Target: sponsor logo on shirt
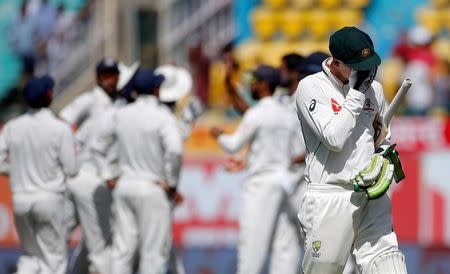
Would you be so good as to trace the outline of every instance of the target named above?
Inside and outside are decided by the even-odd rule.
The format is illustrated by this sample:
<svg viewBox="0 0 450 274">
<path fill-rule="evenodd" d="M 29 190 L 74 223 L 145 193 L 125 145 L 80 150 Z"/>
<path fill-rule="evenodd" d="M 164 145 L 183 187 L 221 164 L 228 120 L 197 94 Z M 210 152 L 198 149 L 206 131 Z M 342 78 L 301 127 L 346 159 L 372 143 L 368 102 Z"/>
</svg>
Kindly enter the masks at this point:
<svg viewBox="0 0 450 274">
<path fill-rule="evenodd" d="M 374 110 L 373 105 L 370 99 L 368 98 L 366 98 L 364 104 L 363 110 L 368 113 L 371 114 L 371 113 L 375 111 Z"/>
<path fill-rule="evenodd" d="M 310 112 L 314 111 L 314 110 L 316 106 L 316 101 L 317 100 L 313 99 L 310 104 L 309 106 L 309 110 Z"/>
<path fill-rule="evenodd" d="M 342 108 L 342 106 L 333 98 L 331 98 L 331 105 L 334 112 L 336 115 Z"/>
<path fill-rule="evenodd" d="M 321 241 L 319 240 L 317 241 L 313 241 L 312 244 L 312 250 L 313 248 L 312 256 L 317 258 L 320 257 L 321 254 L 317 252 L 320 250 L 321 246 Z"/>
</svg>

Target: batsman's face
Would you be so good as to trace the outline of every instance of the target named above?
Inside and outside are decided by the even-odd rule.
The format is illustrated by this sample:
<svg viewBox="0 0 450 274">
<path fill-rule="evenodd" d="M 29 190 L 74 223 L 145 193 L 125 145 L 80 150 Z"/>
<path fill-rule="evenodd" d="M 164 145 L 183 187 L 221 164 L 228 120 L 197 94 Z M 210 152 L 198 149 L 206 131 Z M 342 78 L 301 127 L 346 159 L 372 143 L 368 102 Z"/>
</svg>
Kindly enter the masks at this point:
<svg viewBox="0 0 450 274">
<path fill-rule="evenodd" d="M 351 68 L 343 62 L 339 60 L 335 59 L 333 59 L 332 63 L 331 61 L 330 69 L 335 76 L 341 81 L 345 84 L 348 83 L 351 71 Z"/>
<path fill-rule="evenodd" d="M 97 84 L 107 93 L 111 96 L 116 95 L 117 91 L 117 86 L 119 77 L 119 73 L 102 73 L 104 74 L 99 74 L 97 77 Z"/>
</svg>

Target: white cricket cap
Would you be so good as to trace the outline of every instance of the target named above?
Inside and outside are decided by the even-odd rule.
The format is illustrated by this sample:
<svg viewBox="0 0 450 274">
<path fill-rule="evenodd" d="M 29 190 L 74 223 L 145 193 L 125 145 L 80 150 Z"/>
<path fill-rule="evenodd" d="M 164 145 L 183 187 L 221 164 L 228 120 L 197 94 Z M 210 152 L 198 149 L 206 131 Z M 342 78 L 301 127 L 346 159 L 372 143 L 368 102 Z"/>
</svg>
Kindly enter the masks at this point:
<svg viewBox="0 0 450 274">
<path fill-rule="evenodd" d="M 131 79 L 140 66 L 140 62 L 136 61 L 130 66 L 126 66 L 125 64 L 121 63 L 118 64 L 118 68 L 120 73 L 118 82 L 117 86 L 118 90 L 120 90 L 126 86 L 127 84 Z"/>
<path fill-rule="evenodd" d="M 192 89 L 193 85 L 193 80 L 191 74 L 185 68 L 172 65 L 164 65 L 159 67 L 155 70 L 155 74 L 159 74 L 164 75 L 165 79 L 160 88 L 159 95 L 160 101 L 165 102 L 174 102 L 178 101 L 190 93 Z"/>
</svg>

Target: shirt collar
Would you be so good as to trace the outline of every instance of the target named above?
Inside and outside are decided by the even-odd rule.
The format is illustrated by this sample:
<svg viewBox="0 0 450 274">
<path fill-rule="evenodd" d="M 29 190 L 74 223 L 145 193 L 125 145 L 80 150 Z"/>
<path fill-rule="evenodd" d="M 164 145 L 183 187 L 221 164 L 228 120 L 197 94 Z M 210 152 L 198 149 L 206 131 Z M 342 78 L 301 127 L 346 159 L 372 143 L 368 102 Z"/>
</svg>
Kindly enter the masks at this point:
<svg viewBox="0 0 450 274">
<path fill-rule="evenodd" d="M 111 105 L 114 101 L 100 86 L 96 86 L 94 90 L 94 94 L 101 100 L 105 102 L 111 103 Z"/>
<path fill-rule="evenodd" d="M 32 115 L 45 116 L 53 116 L 53 112 L 48 108 L 41 108 L 39 109 L 30 109 L 29 108 L 28 113 Z"/>
<path fill-rule="evenodd" d="M 345 84 L 342 83 L 337 77 L 332 74 L 328 66 L 331 62 L 332 61 L 332 57 L 330 57 L 328 58 L 322 62 L 322 68 L 325 74 L 335 87 L 341 90 L 344 88 Z"/>
<path fill-rule="evenodd" d="M 147 103 L 154 103 L 152 104 L 158 103 L 158 98 L 156 96 L 152 95 L 139 95 L 136 100 L 136 101 L 142 103 L 140 102 Z"/>
</svg>

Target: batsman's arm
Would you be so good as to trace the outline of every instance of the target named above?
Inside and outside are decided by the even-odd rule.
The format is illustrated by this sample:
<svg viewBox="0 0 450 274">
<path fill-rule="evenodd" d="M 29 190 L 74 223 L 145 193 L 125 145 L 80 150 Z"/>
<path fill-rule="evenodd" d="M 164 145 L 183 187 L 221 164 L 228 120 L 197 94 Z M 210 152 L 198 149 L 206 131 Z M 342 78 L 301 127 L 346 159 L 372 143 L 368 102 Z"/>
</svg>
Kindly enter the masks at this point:
<svg viewBox="0 0 450 274">
<path fill-rule="evenodd" d="M 221 134 L 217 139 L 220 146 L 223 150 L 229 153 L 233 154 L 238 152 L 244 145 L 248 143 L 254 135 L 256 131 L 256 126 L 257 120 L 253 112 L 250 110 L 245 113 L 241 122 L 236 131 L 232 134 Z"/>
<path fill-rule="evenodd" d="M 164 163 L 165 180 L 170 187 L 174 189 L 177 187 L 181 170 L 182 161 L 183 155 L 183 138 L 177 124 L 177 122 L 174 117 L 168 117 L 167 121 L 162 123 L 162 127 L 160 132 L 160 136 L 162 141 L 162 145 L 164 149 L 164 155 L 163 159 Z"/>
<path fill-rule="evenodd" d="M 342 150 L 347 140 L 356 124 L 356 118 L 362 111 L 365 98 L 365 95 L 358 91 L 350 89 L 340 111 L 336 112 L 333 111 L 330 99 L 325 90 L 316 84 L 309 78 L 306 78 L 299 83 L 296 100 L 297 114 L 303 126 L 309 126 L 320 140 L 325 145 L 331 150 L 337 152 Z"/>
</svg>

